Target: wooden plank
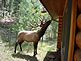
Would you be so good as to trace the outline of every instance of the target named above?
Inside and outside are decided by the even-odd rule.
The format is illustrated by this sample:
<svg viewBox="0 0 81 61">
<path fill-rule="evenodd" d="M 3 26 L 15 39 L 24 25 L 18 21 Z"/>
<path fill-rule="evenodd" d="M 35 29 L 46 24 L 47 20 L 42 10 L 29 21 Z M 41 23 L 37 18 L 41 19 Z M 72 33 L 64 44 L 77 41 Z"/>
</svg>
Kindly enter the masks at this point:
<svg viewBox="0 0 81 61">
<path fill-rule="evenodd" d="M 72 6 L 72 0 L 67 0 L 66 3 L 66 4 L 63 17 L 63 25 L 62 38 L 62 42 L 61 55 L 61 61 L 67 61 L 68 60 L 68 56 L 69 46 L 70 34 L 71 22 L 71 18 Z"/>
<path fill-rule="evenodd" d="M 62 16 L 63 14 L 64 9 L 66 0 L 61 0 L 63 1 L 59 0 L 40 0 L 40 1 L 44 6 L 49 13 L 53 18 L 57 16 L 58 14 L 58 16 Z M 58 4 L 57 5 L 57 3 L 58 3 Z"/>
<path fill-rule="evenodd" d="M 72 9 L 71 20 L 71 24 L 70 35 L 69 48 L 68 57 L 68 61 L 73 61 L 73 57 L 74 49 L 75 35 L 76 31 L 76 21 L 77 9 L 77 0 L 72 0 Z"/>
</svg>

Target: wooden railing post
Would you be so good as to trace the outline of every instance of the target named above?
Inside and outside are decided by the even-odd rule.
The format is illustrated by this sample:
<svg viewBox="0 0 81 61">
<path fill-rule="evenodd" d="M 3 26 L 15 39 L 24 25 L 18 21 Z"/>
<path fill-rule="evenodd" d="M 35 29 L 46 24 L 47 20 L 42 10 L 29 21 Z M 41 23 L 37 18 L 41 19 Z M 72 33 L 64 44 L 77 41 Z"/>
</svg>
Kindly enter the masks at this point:
<svg viewBox="0 0 81 61">
<path fill-rule="evenodd" d="M 59 19 L 58 30 L 58 34 L 57 45 L 57 49 L 60 50 L 61 50 L 61 46 L 62 38 L 62 25 L 63 23 L 62 18 L 64 17 L 60 16 L 59 15 Z"/>
</svg>

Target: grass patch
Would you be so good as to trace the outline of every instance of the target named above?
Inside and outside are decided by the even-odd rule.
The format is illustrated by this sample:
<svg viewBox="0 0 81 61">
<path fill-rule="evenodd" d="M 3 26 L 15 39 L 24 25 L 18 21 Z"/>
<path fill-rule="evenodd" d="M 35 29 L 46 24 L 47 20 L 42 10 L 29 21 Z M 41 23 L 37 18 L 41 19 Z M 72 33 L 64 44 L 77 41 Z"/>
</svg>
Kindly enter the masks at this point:
<svg viewBox="0 0 81 61">
<path fill-rule="evenodd" d="M 22 56 L 21 57 L 25 56 L 25 58 L 31 57 L 30 58 L 31 60 L 33 53 L 34 48 L 33 50 L 33 43 L 31 42 L 24 42 L 22 45 L 23 52 L 20 52 L 20 51 L 19 45 L 17 48 L 17 53 L 15 55 L 15 57 L 11 56 L 14 54 L 14 45 L 11 45 L 9 48 L 8 44 L 10 43 L 2 43 L 0 47 L 0 54 L 1 58 L 4 58 L 2 59 L 0 60 L 2 61 L 12 61 L 10 60 L 15 61 L 26 61 L 28 60 L 22 58 L 17 58 L 19 57 L 20 57 L 20 55 Z M 45 57 L 47 52 L 50 51 L 54 51 L 52 52 L 56 51 L 56 47 L 57 43 L 52 41 L 45 42 L 47 41 L 43 42 L 45 41 L 41 42 L 41 40 L 38 44 L 38 50 L 37 48 L 38 52 L 37 56 L 36 56 L 38 61 L 43 61 L 43 60 Z M 16 57 L 17 54 L 19 51 L 20 53 L 20 54 L 18 57 Z"/>
</svg>

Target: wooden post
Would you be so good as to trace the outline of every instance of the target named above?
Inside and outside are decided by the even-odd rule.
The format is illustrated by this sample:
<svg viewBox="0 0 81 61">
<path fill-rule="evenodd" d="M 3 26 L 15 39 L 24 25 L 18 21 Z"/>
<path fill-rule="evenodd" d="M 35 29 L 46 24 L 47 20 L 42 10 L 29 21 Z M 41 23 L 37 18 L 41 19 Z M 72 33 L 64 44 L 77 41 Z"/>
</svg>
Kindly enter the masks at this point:
<svg viewBox="0 0 81 61">
<path fill-rule="evenodd" d="M 63 24 L 62 18 L 64 17 L 60 16 L 59 15 L 59 20 L 58 31 L 58 35 L 57 46 L 58 50 L 61 50 L 61 46 L 62 36 L 62 22 Z"/>
<path fill-rule="evenodd" d="M 81 32 L 78 32 L 76 35 L 76 44 L 81 50 Z"/>
<path fill-rule="evenodd" d="M 70 34 L 69 46 L 68 57 L 68 61 L 73 61 L 73 57 L 74 49 L 75 38 L 76 28 L 76 22 L 77 10 L 77 0 L 72 0 L 72 10 L 71 17 L 71 21 Z"/>
<path fill-rule="evenodd" d="M 79 1 L 77 2 L 78 4 L 77 3 L 78 7 L 79 11 L 81 11 L 81 0 L 77 0 Z"/>
<path fill-rule="evenodd" d="M 81 61 L 81 49 L 77 49 L 74 54 L 74 61 Z"/>
<path fill-rule="evenodd" d="M 81 14 L 79 14 L 77 20 L 77 26 L 80 31 L 81 29 Z"/>
</svg>

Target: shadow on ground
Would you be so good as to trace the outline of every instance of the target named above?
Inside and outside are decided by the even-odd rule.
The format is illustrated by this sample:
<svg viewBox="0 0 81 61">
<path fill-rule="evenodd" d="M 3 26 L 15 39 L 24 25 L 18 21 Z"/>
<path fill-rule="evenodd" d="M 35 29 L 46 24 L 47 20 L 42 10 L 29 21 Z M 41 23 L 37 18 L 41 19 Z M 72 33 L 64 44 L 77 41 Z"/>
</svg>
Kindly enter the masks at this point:
<svg viewBox="0 0 81 61">
<path fill-rule="evenodd" d="M 36 57 L 28 55 L 23 55 L 25 54 L 16 53 L 18 54 L 12 54 L 12 57 L 16 58 L 14 57 L 24 59 L 28 61 L 38 61 L 38 59 Z"/>
</svg>

